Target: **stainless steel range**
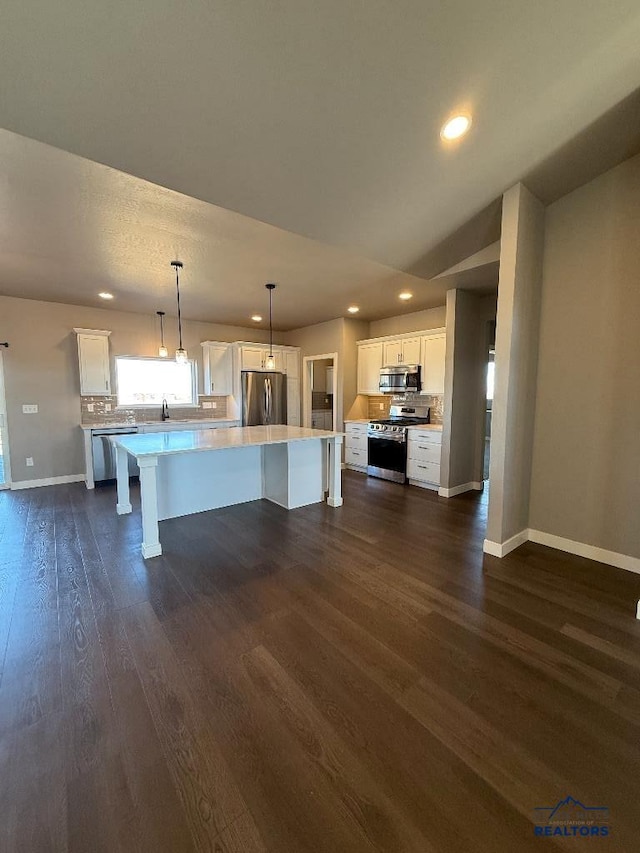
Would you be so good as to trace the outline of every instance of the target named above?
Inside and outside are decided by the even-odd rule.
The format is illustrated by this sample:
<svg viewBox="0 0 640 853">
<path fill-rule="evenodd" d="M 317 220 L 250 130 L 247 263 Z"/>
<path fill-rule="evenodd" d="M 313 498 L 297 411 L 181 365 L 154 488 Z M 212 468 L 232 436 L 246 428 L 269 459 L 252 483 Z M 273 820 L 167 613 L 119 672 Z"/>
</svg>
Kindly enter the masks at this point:
<svg viewBox="0 0 640 853">
<path fill-rule="evenodd" d="M 401 483 L 406 482 L 407 444 L 407 426 L 428 424 L 430 420 L 430 408 L 424 404 L 406 404 L 391 405 L 389 418 L 368 422 L 368 475 Z"/>
</svg>

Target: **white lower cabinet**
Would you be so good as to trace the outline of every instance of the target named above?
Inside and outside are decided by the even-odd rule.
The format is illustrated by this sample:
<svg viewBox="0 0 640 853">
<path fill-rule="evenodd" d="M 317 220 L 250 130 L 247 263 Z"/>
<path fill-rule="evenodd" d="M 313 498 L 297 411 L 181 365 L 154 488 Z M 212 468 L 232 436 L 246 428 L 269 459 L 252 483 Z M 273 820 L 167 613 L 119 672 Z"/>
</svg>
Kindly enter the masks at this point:
<svg viewBox="0 0 640 853">
<path fill-rule="evenodd" d="M 368 462 L 367 423 L 353 423 L 347 422 L 345 425 L 345 463 L 348 468 L 355 470 L 366 472 Z"/>
<path fill-rule="evenodd" d="M 408 430 L 407 475 L 410 483 L 426 488 L 438 489 L 440 482 L 440 461 L 442 445 L 442 432 L 438 430 L 431 430 L 411 428 Z"/>
</svg>

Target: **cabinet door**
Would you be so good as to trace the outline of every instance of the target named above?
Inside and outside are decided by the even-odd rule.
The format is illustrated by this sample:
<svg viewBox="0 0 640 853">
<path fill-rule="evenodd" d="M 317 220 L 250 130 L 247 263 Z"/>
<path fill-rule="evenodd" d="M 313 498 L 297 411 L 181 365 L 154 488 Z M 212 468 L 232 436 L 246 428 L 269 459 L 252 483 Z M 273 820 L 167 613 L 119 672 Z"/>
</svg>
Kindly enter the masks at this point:
<svg viewBox="0 0 640 853">
<path fill-rule="evenodd" d="M 419 337 L 415 338 L 402 340 L 402 364 L 421 364 L 421 339 Z"/>
<path fill-rule="evenodd" d="M 78 338 L 78 345 L 80 372 L 80 395 L 107 395 L 111 394 L 109 360 L 109 344 L 107 335 L 88 335 L 80 334 Z"/>
<path fill-rule="evenodd" d="M 333 393 L 333 382 L 334 368 L 330 367 L 326 369 L 326 382 L 325 391 L 328 395 Z"/>
<path fill-rule="evenodd" d="M 403 358 L 402 341 L 390 341 L 384 343 L 383 364 L 385 366 L 390 366 L 404 363 Z"/>
<path fill-rule="evenodd" d="M 204 394 L 232 395 L 232 385 L 233 379 L 231 350 L 229 346 L 221 344 L 205 346 L 205 383 Z"/>
<path fill-rule="evenodd" d="M 300 354 L 298 350 L 283 350 L 282 353 L 284 364 L 284 371 L 287 375 L 288 378 L 300 379 Z"/>
<path fill-rule="evenodd" d="M 379 394 L 379 376 L 383 358 L 383 345 L 381 344 L 366 344 L 358 347 L 357 384 L 357 392 L 360 394 Z"/>
<path fill-rule="evenodd" d="M 241 360 L 242 370 L 262 370 L 264 365 L 265 351 L 263 347 L 259 346 L 252 347 L 246 346 L 241 347 Z"/>
<path fill-rule="evenodd" d="M 291 426 L 300 426 L 301 422 L 300 418 L 301 414 L 300 397 L 300 380 L 287 375 L 287 424 Z"/>
<path fill-rule="evenodd" d="M 433 394 L 444 394 L 446 337 L 443 335 L 422 337 L 422 393 Z"/>
</svg>

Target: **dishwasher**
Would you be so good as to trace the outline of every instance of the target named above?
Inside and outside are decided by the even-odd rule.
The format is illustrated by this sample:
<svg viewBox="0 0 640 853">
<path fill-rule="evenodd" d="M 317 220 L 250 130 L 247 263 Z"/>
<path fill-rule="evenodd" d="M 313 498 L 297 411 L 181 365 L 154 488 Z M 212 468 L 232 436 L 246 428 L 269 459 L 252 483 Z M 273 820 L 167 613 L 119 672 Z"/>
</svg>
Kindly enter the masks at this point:
<svg viewBox="0 0 640 853">
<path fill-rule="evenodd" d="M 92 430 L 92 450 L 94 482 L 97 484 L 116 480 L 116 450 L 109 437 L 135 434 L 139 433 L 136 426 L 130 427 L 117 427 Z M 129 469 L 129 476 L 139 476 L 139 468 L 135 459 L 129 455 L 128 459 Z"/>
</svg>

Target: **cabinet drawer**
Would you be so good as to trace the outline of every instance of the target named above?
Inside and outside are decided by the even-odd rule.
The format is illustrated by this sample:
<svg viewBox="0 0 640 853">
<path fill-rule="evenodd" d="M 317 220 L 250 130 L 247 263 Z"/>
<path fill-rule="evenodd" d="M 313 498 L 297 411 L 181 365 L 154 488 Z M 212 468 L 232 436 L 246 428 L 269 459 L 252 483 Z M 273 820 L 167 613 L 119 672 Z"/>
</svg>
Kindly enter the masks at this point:
<svg viewBox="0 0 640 853">
<path fill-rule="evenodd" d="M 407 466 L 407 474 L 409 479 L 431 483 L 439 485 L 440 481 L 440 465 L 428 462 L 423 462 L 413 459 L 409 459 Z"/>
<path fill-rule="evenodd" d="M 363 467 L 367 467 L 367 453 L 366 449 L 355 449 L 349 446 L 346 446 L 345 451 L 345 464 Z"/>
<path fill-rule="evenodd" d="M 423 444 L 428 443 L 442 445 L 442 431 L 438 430 L 428 430 L 410 429 L 408 437 L 409 443 L 411 445 L 416 442 Z"/>
<path fill-rule="evenodd" d="M 441 460 L 441 444 L 421 442 L 421 441 L 409 442 L 408 449 L 408 458 L 416 461 L 433 463 L 439 465 Z"/>
<path fill-rule="evenodd" d="M 347 437 L 350 435 L 362 435 L 366 436 L 367 432 L 368 424 L 366 423 L 359 424 L 355 423 L 345 423 L 345 430 Z"/>
<path fill-rule="evenodd" d="M 346 433 L 345 447 L 357 450 L 367 451 L 368 439 L 366 434 L 352 434 Z"/>
</svg>

